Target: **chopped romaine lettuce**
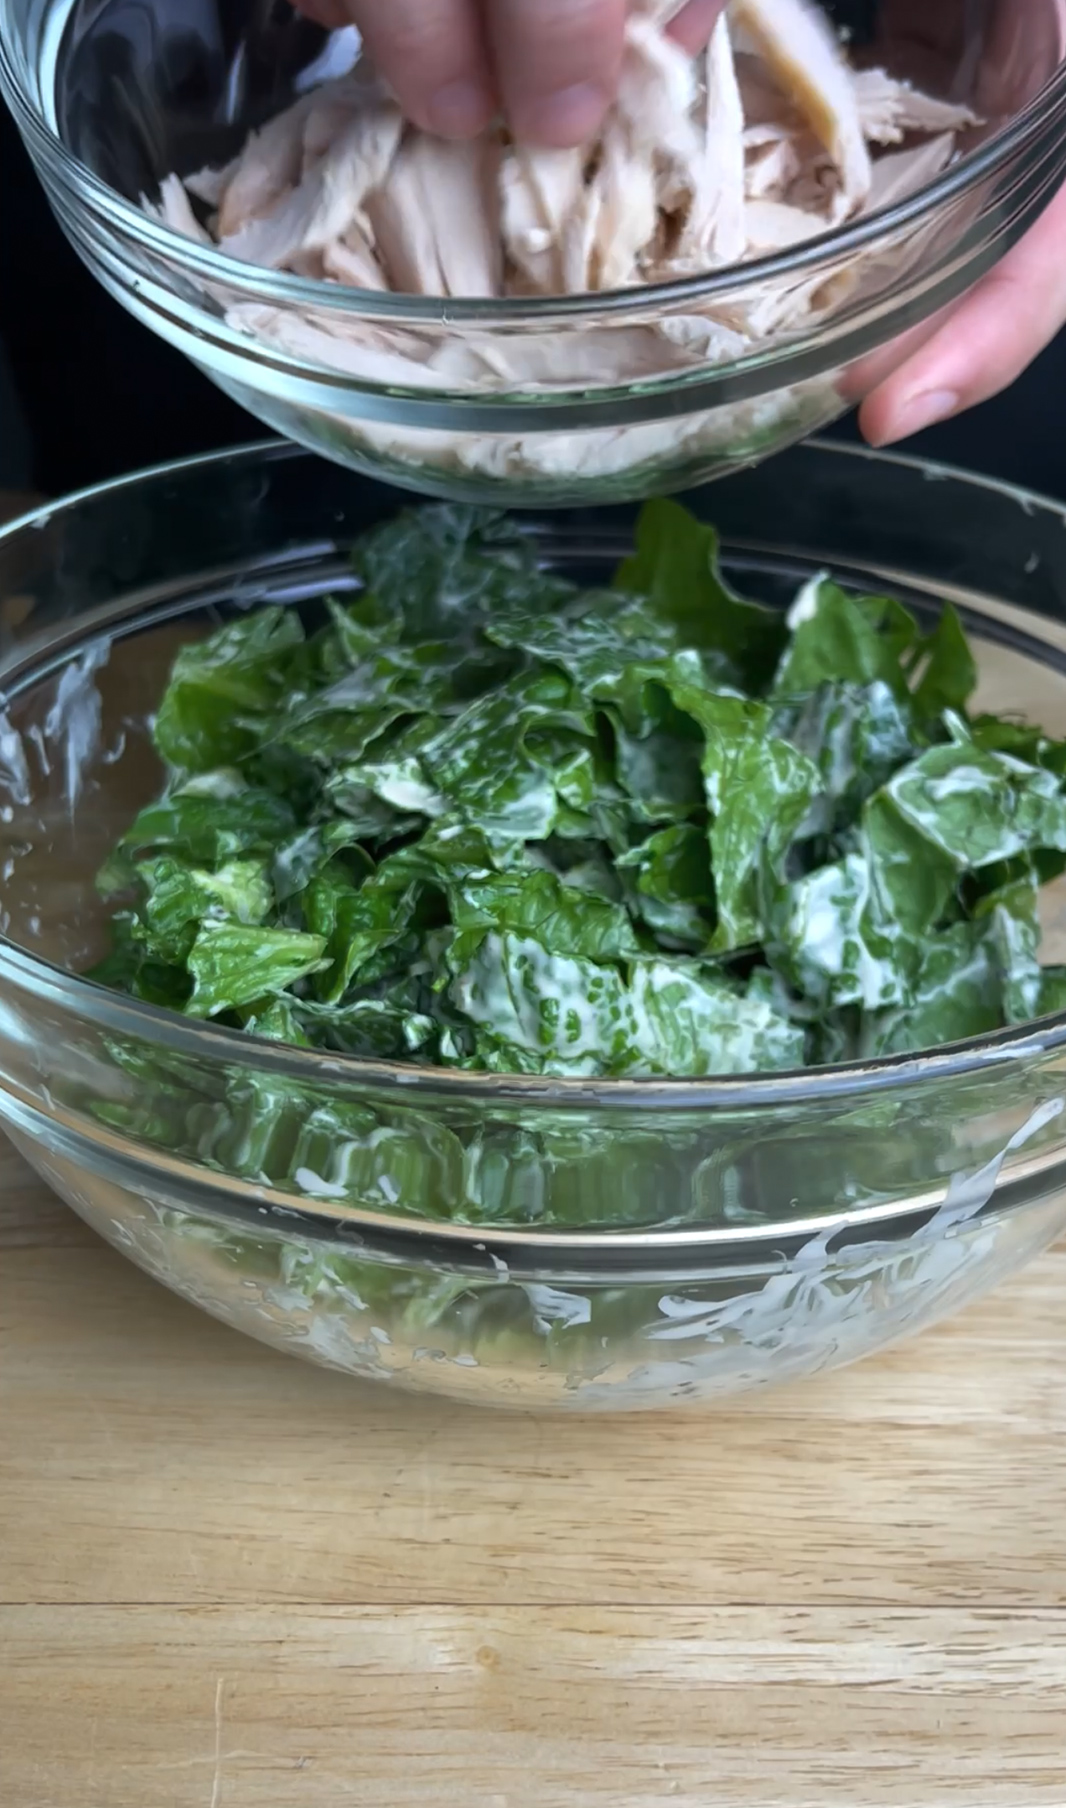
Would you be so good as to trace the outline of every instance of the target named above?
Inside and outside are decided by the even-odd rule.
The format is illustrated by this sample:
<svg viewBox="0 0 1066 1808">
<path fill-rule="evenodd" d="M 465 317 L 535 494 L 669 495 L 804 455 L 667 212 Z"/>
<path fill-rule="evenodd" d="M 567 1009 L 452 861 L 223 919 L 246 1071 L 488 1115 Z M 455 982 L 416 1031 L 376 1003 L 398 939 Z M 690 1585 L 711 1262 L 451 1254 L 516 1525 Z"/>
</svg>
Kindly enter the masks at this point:
<svg viewBox="0 0 1066 1808">
<path fill-rule="evenodd" d="M 451 506 L 404 513 L 367 537 L 355 552 L 356 598 L 329 604 L 312 630 L 294 608 L 241 616 L 181 652 L 155 721 L 155 741 L 170 770 L 164 794 L 137 817 L 100 880 L 118 903 L 113 951 L 96 976 L 143 999 L 292 1044 L 490 1072 L 599 1076 L 739 1074 L 926 1048 L 1028 1019 L 1066 1004 L 1066 979 L 1039 966 L 1038 885 L 1066 868 L 1066 749 L 1034 728 L 966 713 L 977 675 L 960 619 L 949 606 L 930 631 L 894 598 L 857 596 L 823 575 L 805 583 L 786 614 L 738 596 L 721 577 L 715 532 L 672 501 L 649 504 L 613 589 L 584 589 L 541 567 L 535 538 L 503 517 Z"/>
</svg>

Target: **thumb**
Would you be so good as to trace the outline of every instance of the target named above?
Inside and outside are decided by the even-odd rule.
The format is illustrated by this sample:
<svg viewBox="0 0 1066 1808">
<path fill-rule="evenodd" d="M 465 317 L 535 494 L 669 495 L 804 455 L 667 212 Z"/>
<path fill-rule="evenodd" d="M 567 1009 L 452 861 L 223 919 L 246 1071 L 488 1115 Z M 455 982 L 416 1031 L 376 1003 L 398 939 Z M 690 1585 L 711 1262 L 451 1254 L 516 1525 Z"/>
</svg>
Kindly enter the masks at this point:
<svg viewBox="0 0 1066 1808">
<path fill-rule="evenodd" d="M 1066 188 L 1062 188 L 1034 227 L 956 308 L 925 344 L 867 397 L 860 414 L 861 428 L 870 443 L 879 447 L 905 438 L 990 398 L 1011 384 L 1066 324 Z"/>
</svg>

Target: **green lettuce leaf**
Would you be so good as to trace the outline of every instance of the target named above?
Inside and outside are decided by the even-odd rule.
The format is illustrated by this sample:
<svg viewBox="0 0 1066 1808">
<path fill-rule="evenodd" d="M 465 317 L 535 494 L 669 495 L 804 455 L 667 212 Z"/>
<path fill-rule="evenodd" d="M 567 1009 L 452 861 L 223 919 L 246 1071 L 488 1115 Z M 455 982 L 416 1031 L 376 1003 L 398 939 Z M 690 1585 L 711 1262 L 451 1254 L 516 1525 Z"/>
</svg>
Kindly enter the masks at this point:
<svg viewBox="0 0 1066 1808">
<path fill-rule="evenodd" d="M 914 691 L 915 704 L 926 716 L 935 717 L 947 710 L 964 711 L 977 685 L 977 668 L 957 612 L 951 604 L 945 604 L 935 629 L 923 645 L 923 656 L 927 662 Z"/>
<path fill-rule="evenodd" d="M 492 695 L 476 700 L 429 739 L 421 749 L 420 762 L 434 788 L 451 810 L 492 837 L 542 840 L 552 833 L 559 818 L 561 802 L 556 768 L 564 750 L 572 756 L 580 752 L 580 738 L 595 735 L 594 715 L 567 678 L 548 670 L 520 675 Z"/>
<path fill-rule="evenodd" d="M 618 858 L 617 868 L 632 879 L 631 908 L 668 946 L 697 953 L 709 949 L 714 928 L 715 892 L 708 837 L 702 829 L 690 824 L 676 824 L 659 830 Z"/>
<path fill-rule="evenodd" d="M 449 505 L 404 512 L 367 534 L 353 552 L 353 567 L 369 593 L 360 614 L 372 625 L 401 616 L 405 639 L 412 644 L 445 639 L 469 644 L 480 624 L 496 621 L 506 611 L 550 610 L 572 594 L 572 587 L 539 566 L 536 542 L 511 517 L 461 505 Z"/>
<path fill-rule="evenodd" d="M 450 955 L 453 962 L 470 957 L 490 930 L 534 938 L 549 953 L 605 961 L 637 954 L 641 949 L 632 921 L 623 905 L 596 897 L 567 884 L 548 869 L 473 875 L 457 881 L 449 889 L 450 917 L 458 933 Z"/>
<path fill-rule="evenodd" d="M 170 682 L 154 722 L 154 741 L 163 758 L 175 768 L 196 774 L 236 763 L 258 745 L 270 719 L 292 687 L 303 649 L 304 632 L 295 611 L 272 606 L 225 625 L 207 640 L 184 647 L 177 656 Z"/>
<path fill-rule="evenodd" d="M 929 1046 L 1066 1007 L 1066 979 L 1040 964 L 1038 890 L 1066 869 L 1066 746 L 1026 723 L 969 715 L 977 672 L 958 614 L 948 605 L 929 633 L 899 600 L 854 594 L 824 576 L 803 584 L 787 615 L 738 596 L 722 576 L 716 533 L 672 501 L 642 511 L 634 550 L 609 590 L 583 587 L 544 567 L 542 537 L 503 517 L 463 506 L 408 510 L 366 536 L 353 553 L 354 582 L 343 599 L 241 614 L 179 654 L 154 727 L 168 773 L 160 798 L 138 814 L 99 877 L 115 911 L 113 949 L 94 977 L 151 1004 L 231 1022 L 262 1038 L 365 1056 L 503 1073 L 691 1076 L 765 1070 Z M 202 1102 L 220 1145 L 289 1153 L 303 1119 L 286 1094 L 261 1091 Z M 278 1123 L 256 1129 L 250 1114 L 270 1110 Z"/>
<path fill-rule="evenodd" d="M 682 645 L 725 657 L 733 674 L 751 690 L 760 692 L 770 680 L 780 657 L 787 629 L 779 614 L 738 597 L 725 582 L 720 572 L 718 536 L 712 527 L 698 520 L 676 502 L 664 499 L 646 503 L 637 523 L 635 554 L 621 564 L 614 581 L 619 589 L 647 598 L 658 619 L 676 631 Z"/>
<path fill-rule="evenodd" d="M 796 837 L 819 789 L 818 771 L 813 762 L 791 744 L 771 734 L 771 706 L 730 696 L 706 694 L 682 683 L 672 689 L 676 705 L 691 714 L 704 730 L 705 745 L 702 763 L 707 804 L 711 816 L 710 843 L 718 920 L 712 946 L 722 953 L 755 944 L 760 940 L 759 873 L 763 861 L 778 866 Z"/>
<path fill-rule="evenodd" d="M 894 1055 L 961 1041 L 995 1030 L 1003 1023 L 1002 996 L 994 943 L 983 924 L 959 922 L 922 947 L 910 985 L 910 1001 L 887 1013 L 869 1015 L 860 1051 L 867 1057 Z"/>
<path fill-rule="evenodd" d="M 256 926 L 265 923 L 274 905 L 275 897 L 267 859 L 231 861 L 215 870 L 194 867 L 167 855 L 143 862 L 138 875 L 148 893 L 136 930 L 148 950 L 161 960 L 180 967 L 187 960 L 200 923 L 217 921 Z"/>
<path fill-rule="evenodd" d="M 916 638 L 917 626 L 896 604 L 889 619 L 894 632 L 886 635 L 879 627 L 889 605 L 881 599 L 857 599 L 827 578 L 813 580 L 799 596 L 790 614 L 791 636 L 773 680 L 773 693 L 778 698 L 803 697 L 825 684 L 850 684 L 862 687 L 882 683 L 897 697 L 908 689 L 901 656 L 912 642 L 905 625 L 909 623 Z"/>
<path fill-rule="evenodd" d="M 185 1011 L 194 1017 L 209 1017 L 232 1011 L 278 994 L 320 969 L 326 945 L 323 937 L 286 930 L 250 927 L 234 923 L 204 920 L 186 962 L 194 987 Z"/>
<path fill-rule="evenodd" d="M 459 1010 L 484 1032 L 483 1048 L 493 1045 L 505 1062 L 517 1061 L 516 1071 L 556 1073 L 659 1074 L 695 1077 L 802 1065 L 804 1030 L 778 1014 L 769 1001 L 692 962 L 641 960 L 631 963 L 628 977 L 616 967 L 547 952 L 539 942 L 527 936 L 489 934 L 452 981 L 449 994 Z"/>
<path fill-rule="evenodd" d="M 296 815 L 291 805 L 274 794 L 245 785 L 235 774 L 218 771 L 173 792 L 140 812 L 101 877 L 105 892 L 129 881 L 136 861 L 146 855 L 166 852 L 193 865 L 218 866 L 229 860 L 253 856 L 268 856 L 296 829 Z"/>
<path fill-rule="evenodd" d="M 824 1012 L 855 1004 L 870 1012 L 902 1003 L 907 995 L 907 975 L 914 958 L 914 944 L 902 934 L 898 924 L 879 910 L 866 857 L 853 852 L 780 888 L 767 914 L 771 929 L 767 951 L 798 994 Z"/>
</svg>

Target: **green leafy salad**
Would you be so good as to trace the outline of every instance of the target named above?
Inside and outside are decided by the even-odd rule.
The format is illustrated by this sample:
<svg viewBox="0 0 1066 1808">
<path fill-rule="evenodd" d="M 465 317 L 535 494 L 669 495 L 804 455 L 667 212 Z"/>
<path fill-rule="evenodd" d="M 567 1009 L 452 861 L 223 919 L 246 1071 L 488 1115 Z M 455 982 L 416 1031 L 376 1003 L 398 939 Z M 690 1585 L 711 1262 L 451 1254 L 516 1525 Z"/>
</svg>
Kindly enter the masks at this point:
<svg viewBox="0 0 1066 1808">
<path fill-rule="evenodd" d="M 180 653 L 153 727 L 169 775 L 162 796 L 138 816 L 100 878 L 115 905 L 113 950 L 93 977 L 151 1002 L 291 1044 L 467 1070 L 567 1076 L 693 1076 L 767 1071 L 924 1049 L 1066 1007 L 1066 972 L 1039 966 L 1038 887 L 1066 869 L 1066 748 L 1030 726 L 969 713 L 976 669 L 956 612 L 948 606 L 930 632 L 893 598 L 852 595 L 825 577 L 806 583 L 786 615 L 737 596 L 720 574 L 715 532 L 670 501 L 643 510 L 635 547 L 608 589 L 583 588 L 542 567 L 535 539 L 507 518 L 455 506 L 407 512 L 366 536 L 353 555 L 358 590 L 311 621 L 289 606 L 242 614 Z"/>
</svg>

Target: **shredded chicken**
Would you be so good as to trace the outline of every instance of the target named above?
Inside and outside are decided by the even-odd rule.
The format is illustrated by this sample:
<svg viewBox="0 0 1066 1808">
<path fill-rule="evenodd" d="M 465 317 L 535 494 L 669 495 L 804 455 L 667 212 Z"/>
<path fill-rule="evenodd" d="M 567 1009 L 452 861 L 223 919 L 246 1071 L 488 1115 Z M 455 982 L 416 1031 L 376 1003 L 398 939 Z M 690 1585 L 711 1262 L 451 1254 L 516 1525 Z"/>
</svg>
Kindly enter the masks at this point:
<svg viewBox="0 0 1066 1808">
<path fill-rule="evenodd" d="M 748 33 L 774 81 L 791 100 L 835 165 L 849 211 L 859 210 L 868 197 L 872 178 L 871 163 L 860 117 L 854 77 L 825 18 L 804 0 L 732 0 L 732 12 L 740 27 Z"/>
<path fill-rule="evenodd" d="M 854 70 L 814 0 L 731 0 L 703 56 L 692 60 L 665 33 L 677 0 L 631 0 L 618 100 L 595 143 L 571 152 L 512 145 L 497 127 L 475 145 L 447 145 L 407 126 L 364 59 L 353 72 L 312 90 L 250 138 L 242 153 L 222 171 L 202 170 L 186 178 L 180 199 L 170 178 L 159 204 L 168 223 L 197 237 L 205 223 L 215 241 L 240 260 L 277 269 L 316 270 L 348 284 L 443 296 L 541 295 L 615 289 L 687 276 L 797 244 L 870 208 L 899 199 L 940 171 L 954 154 L 957 134 L 979 123 L 968 108 L 928 96 L 879 69 Z M 903 146 L 886 157 L 872 156 L 870 147 Z"/>
<path fill-rule="evenodd" d="M 256 133 L 226 168 L 166 179 L 148 209 L 171 228 L 244 262 L 362 289 L 451 298 L 546 297 L 667 283 L 789 251 L 865 213 L 893 205 L 932 181 L 958 154 L 959 136 L 980 123 L 968 108 L 926 95 L 881 69 L 854 69 L 815 0 L 730 0 L 704 54 L 691 59 L 665 32 L 679 0 L 630 0 L 619 96 L 596 141 L 576 150 L 545 150 L 514 143 L 499 125 L 471 144 L 444 143 L 407 124 L 365 57 L 349 73 L 312 89 Z M 375 383 L 418 389 L 539 392 L 656 378 L 686 367 L 734 362 L 829 319 L 879 266 L 880 253 L 865 251 L 846 263 L 829 257 L 794 277 L 753 275 L 733 298 L 708 299 L 683 314 L 660 309 L 639 324 L 580 322 L 537 333 L 450 334 L 445 325 L 386 323 L 329 307 L 274 308 L 211 289 L 231 328 L 271 343 L 280 354 Z M 506 476 L 525 458 L 533 474 L 553 471 L 566 456 L 620 469 L 676 447 L 684 432 L 708 432 L 708 415 L 677 423 L 507 439 L 410 431 L 346 420 L 345 430 L 397 459 L 437 461 Z M 718 411 L 746 434 L 765 430 L 767 399 Z M 799 419 L 813 409 L 793 393 L 777 399 Z"/>
<path fill-rule="evenodd" d="M 504 152 L 500 173 L 501 227 L 505 260 L 513 272 L 511 286 L 517 292 L 531 295 L 563 292 L 566 286 L 564 271 L 564 245 L 567 223 L 576 216 L 585 186 L 585 155 L 580 149 L 552 150 L 513 145 Z"/>
<path fill-rule="evenodd" d="M 718 21 L 707 48 L 703 108 L 703 147 L 690 209 L 682 234 L 680 250 L 705 267 L 741 261 L 748 248 L 745 236 L 745 121 L 728 20 L 724 14 Z"/>
<path fill-rule="evenodd" d="M 979 123 L 975 114 L 968 108 L 931 97 L 916 90 L 907 82 L 896 80 L 879 69 L 855 72 L 851 77 L 862 131 L 867 140 L 878 145 L 898 144 L 910 133 L 956 133 Z"/>
<path fill-rule="evenodd" d="M 304 126 L 312 103 L 310 96 L 303 96 L 285 112 L 251 135 L 240 156 L 230 167 L 230 173 L 219 197 L 214 230 L 219 240 L 232 236 L 252 220 L 265 216 L 290 193 L 302 174 Z"/>
<path fill-rule="evenodd" d="M 374 186 L 366 202 L 367 219 L 391 288 L 399 292 L 490 298 L 501 291 L 503 260 L 499 226 L 499 145 L 488 137 L 467 143 L 435 141 L 425 134 L 411 133 L 401 145 L 384 179 Z"/>
</svg>

